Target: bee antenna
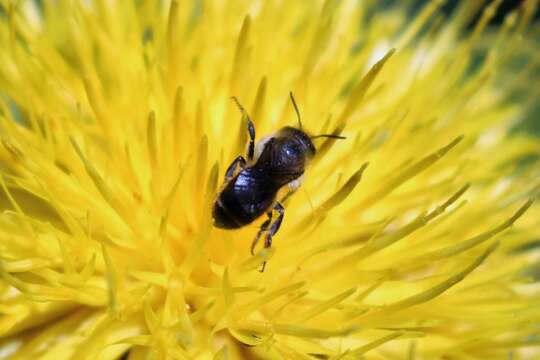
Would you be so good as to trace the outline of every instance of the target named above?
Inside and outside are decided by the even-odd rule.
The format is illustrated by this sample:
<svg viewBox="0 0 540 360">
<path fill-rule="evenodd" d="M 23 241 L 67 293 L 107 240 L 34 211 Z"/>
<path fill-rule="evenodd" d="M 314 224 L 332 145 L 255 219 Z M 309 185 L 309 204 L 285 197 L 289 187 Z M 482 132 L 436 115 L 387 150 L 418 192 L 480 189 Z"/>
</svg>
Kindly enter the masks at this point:
<svg viewBox="0 0 540 360">
<path fill-rule="evenodd" d="M 325 138 L 342 139 L 346 139 L 346 137 L 332 134 L 321 134 L 319 135 L 318 135 L 310 137 L 312 139 L 320 138 L 324 137 Z"/>
<path fill-rule="evenodd" d="M 234 96 L 231 97 L 231 98 L 236 104 L 240 111 L 241 111 L 242 115 L 246 116 L 248 120 L 251 120 L 247 112 L 244 108 L 240 103 L 238 99 Z"/>
<path fill-rule="evenodd" d="M 293 95 L 292 90 L 290 93 L 290 98 L 296 113 L 299 126 L 300 129 L 302 129 L 302 126 L 301 117 L 297 104 Z"/>
</svg>

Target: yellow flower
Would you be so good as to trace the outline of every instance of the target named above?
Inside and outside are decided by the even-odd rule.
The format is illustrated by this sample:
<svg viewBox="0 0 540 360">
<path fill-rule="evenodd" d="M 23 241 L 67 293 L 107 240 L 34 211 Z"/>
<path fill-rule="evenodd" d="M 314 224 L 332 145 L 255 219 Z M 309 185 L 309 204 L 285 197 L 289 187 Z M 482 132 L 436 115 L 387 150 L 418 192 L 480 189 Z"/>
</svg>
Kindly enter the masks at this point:
<svg viewBox="0 0 540 360">
<path fill-rule="evenodd" d="M 486 27 L 500 2 L 463 1 L 452 17 L 444 18 L 439 0 L 428 3 L 412 20 L 402 5 L 381 8 L 376 1 L 62 1 L 0 0 L 0 16 L 0 358 L 25 359 L 199 359 L 534 359 L 540 357 L 540 286 L 537 281 L 540 207 L 532 204 L 539 191 L 539 139 L 511 129 L 527 115 L 527 107 L 538 99 L 538 52 L 527 29 L 538 2 L 526 0 L 495 30 Z M 253 118 L 259 139 L 286 125 L 297 124 L 288 91 L 295 93 L 305 128 L 314 134 L 341 133 L 347 140 L 317 139 L 318 155 L 306 171 L 304 186 L 285 203 L 285 220 L 270 249 L 257 248 L 253 258 L 248 250 L 262 220 L 233 232 L 212 227 L 211 207 L 229 162 L 246 151 L 247 127 L 230 97 L 237 96 Z M 463 30 L 479 11 L 481 15 L 472 32 Z M 266 272 L 257 271 L 266 259 Z M 517 57 L 525 66 L 515 67 Z"/>
</svg>

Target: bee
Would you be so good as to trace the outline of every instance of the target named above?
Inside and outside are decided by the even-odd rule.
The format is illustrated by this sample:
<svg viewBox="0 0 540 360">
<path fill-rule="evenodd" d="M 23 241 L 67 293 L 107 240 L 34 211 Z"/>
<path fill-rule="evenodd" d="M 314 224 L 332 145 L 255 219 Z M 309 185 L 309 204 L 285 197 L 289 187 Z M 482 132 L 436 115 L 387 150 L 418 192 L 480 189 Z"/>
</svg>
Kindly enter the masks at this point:
<svg viewBox="0 0 540 360">
<path fill-rule="evenodd" d="M 298 124 L 298 128 L 287 126 L 255 143 L 255 127 L 247 112 L 236 98 L 232 97 L 246 121 L 249 138 L 249 143 L 247 149 L 247 160 L 241 155 L 234 159 L 226 171 L 224 178 L 224 184 L 213 205 L 213 214 L 214 226 L 223 229 L 236 229 L 248 225 L 266 213 L 267 218 L 261 225 L 251 245 L 251 254 L 254 255 L 254 250 L 262 235 L 266 232 L 264 243 L 264 248 L 269 248 L 272 244 L 272 238 L 278 231 L 284 219 L 285 211 L 282 203 L 300 187 L 306 166 L 316 153 L 316 148 L 313 143 L 314 139 L 324 137 L 339 139 L 345 139 L 341 136 L 328 134 L 311 136 L 303 130 L 300 113 L 292 92 L 290 98 L 296 113 Z M 288 191 L 282 199 L 277 199 L 278 192 L 286 187 Z M 264 271 L 266 263 L 264 262 L 260 271 Z"/>
</svg>

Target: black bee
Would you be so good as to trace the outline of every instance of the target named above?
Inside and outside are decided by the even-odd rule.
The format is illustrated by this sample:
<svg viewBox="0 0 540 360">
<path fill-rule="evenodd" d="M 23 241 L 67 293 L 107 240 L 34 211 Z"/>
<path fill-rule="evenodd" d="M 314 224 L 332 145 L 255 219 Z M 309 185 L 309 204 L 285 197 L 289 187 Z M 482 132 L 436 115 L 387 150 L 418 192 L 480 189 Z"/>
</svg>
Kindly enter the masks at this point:
<svg viewBox="0 0 540 360">
<path fill-rule="evenodd" d="M 255 247 L 263 233 L 267 232 L 264 243 L 265 248 L 271 247 L 272 239 L 279 229 L 284 217 L 285 210 L 281 203 L 299 188 L 307 163 L 316 155 L 316 149 L 312 140 L 319 137 L 344 138 L 336 135 L 320 135 L 311 137 L 303 130 L 299 111 L 291 92 L 290 97 L 297 115 L 299 128 L 287 126 L 272 135 L 260 140 L 255 146 L 255 127 L 249 116 L 237 99 L 233 97 L 242 114 L 247 120 L 248 133 L 250 138 L 247 153 L 247 160 L 241 155 L 234 160 L 225 172 L 224 185 L 213 205 L 213 212 L 214 226 L 225 229 L 235 229 L 248 225 L 265 213 L 268 217 L 262 224 L 251 246 L 251 252 L 253 256 Z M 289 191 L 281 201 L 277 200 L 278 191 L 287 185 Z M 277 212 L 277 217 L 272 223 L 273 211 Z M 264 271 L 264 262 L 261 271 Z"/>
</svg>

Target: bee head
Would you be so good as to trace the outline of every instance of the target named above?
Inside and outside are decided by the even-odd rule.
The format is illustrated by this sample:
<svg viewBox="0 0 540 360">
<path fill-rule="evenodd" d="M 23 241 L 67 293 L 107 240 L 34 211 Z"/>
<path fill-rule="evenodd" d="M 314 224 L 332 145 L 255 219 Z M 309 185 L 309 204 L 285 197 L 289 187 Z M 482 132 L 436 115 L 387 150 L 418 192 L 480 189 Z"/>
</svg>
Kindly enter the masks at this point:
<svg viewBox="0 0 540 360">
<path fill-rule="evenodd" d="M 283 128 L 281 131 L 286 133 L 295 138 L 304 146 L 306 154 L 311 158 L 315 155 L 316 149 L 314 145 L 312 140 L 319 138 L 347 139 L 346 138 L 337 134 L 322 134 L 314 136 L 309 136 L 303 129 L 300 112 L 292 92 L 290 92 L 290 98 L 296 113 L 298 124 L 298 128 L 288 127 Z"/>
<path fill-rule="evenodd" d="M 282 140 L 289 150 L 299 154 L 290 154 L 297 156 L 303 154 L 308 159 L 313 158 L 316 153 L 316 149 L 309 135 L 301 129 L 292 127 L 286 126 L 279 131 L 276 135 L 277 138 Z"/>
</svg>

